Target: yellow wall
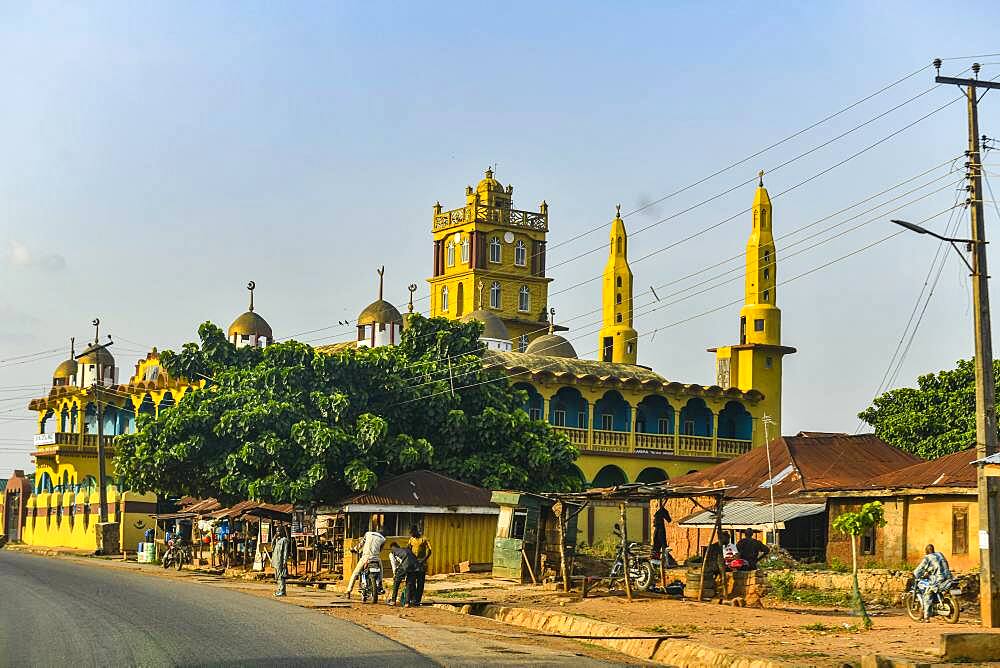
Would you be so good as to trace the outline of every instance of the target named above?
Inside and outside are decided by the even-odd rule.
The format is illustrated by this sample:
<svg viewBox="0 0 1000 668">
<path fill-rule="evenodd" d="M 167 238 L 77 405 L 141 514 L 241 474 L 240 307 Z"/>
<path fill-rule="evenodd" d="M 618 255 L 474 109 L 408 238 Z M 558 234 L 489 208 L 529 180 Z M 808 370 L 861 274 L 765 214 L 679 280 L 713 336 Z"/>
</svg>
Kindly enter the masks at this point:
<svg viewBox="0 0 1000 668">
<path fill-rule="evenodd" d="M 978 536 L 978 506 L 974 495 L 967 496 L 932 497 L 914 498 L 909 501 L 908 511 L 906 545 L 906 558 L 908 563 L 916 565 L 924 555 L 924 548 L 929 543 L 935 545 L 936 549 L 944 554 L 953 570 L 966 570 L 978 567 L 979 563 Z M 953 553 L 952 524 L 953 507 L 964 506 L 967 510 L 967 551 L 963 554 Z"/>
<path fill-rule="evenodd" d="M 595 503 L 593 514 L 594 525 L 593 544 L 609 539 L 616 540 L 612 532 L 615 524 L 620 524 L 620 509 L 616 503 L 602 504 Z M 629 540 L 643 542 L 643 528 L 646 523 L 642 505 L 630 505 L 627 509 L 626 515 Z M 590 512 L 586 509 L 578 515 L 577 534 L 577 544 L 590 544 L 589 537 Z"/>
<path fill-rule="evenodd" d="M 424 536 L 429 540 L 432 551 L 428 564 L 428 575 L 454 572 L 455 565 L 463 561 L 478 563 L 491 563 L 493 556 L 493 543 L 497 528 L 497 515 L 474 515 L 424 514 Z M 350 547 L 360 542 L 360 539 L 345 539 L 343 580 L 348 580 L 357 562 L 354 554 L 350 552 Z M 392 575 L 388 557 L 388 547 L 393 541 L 405 546 L 409 536 L 387 536 L 382 555 L 384 579 L 389 580 Z"/>
</svg>

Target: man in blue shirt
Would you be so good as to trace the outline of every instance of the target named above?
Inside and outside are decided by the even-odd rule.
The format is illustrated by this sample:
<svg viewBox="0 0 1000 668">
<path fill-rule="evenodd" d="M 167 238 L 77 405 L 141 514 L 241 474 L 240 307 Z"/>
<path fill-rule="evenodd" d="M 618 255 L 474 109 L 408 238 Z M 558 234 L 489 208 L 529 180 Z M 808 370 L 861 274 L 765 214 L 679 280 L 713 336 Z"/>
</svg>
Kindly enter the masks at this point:
<svg viewBox="0 0 1000 668">
<path fill-rule="evenodd" d="M 934 593 L 943 591 L 950 586 L 953 577 L 946 559 L 942 553 L 936 551 L 933 544 L 928 544 L 925 548 L 925 557 L 913 572 L 914 578 L 918 580 L 924 579 L 928 580 L 928 585 L 921 595 L 923 610 L 923 622 L 929 621 L 931 601 Z"/>
</svg>

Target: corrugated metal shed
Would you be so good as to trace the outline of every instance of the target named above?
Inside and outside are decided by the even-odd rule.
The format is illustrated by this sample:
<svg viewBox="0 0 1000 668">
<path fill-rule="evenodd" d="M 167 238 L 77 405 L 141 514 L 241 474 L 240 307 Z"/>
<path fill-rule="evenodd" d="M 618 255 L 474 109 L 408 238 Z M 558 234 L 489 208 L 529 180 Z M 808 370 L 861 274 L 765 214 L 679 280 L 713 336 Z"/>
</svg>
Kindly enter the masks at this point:
<svg viewBox="0 0 1000 668">
<path fill-rule="evenodd" d="M 874 477 L 920 463 L 920 459 L 886 443 L 872 434 L 856 435 L 835 434 L 829 435 L 810 432 L 808 436 L 781 437 L 769 443 L 771 462 L 769 475 L 766 447 L 756 447 L 746 454 L 703 471 L 672 479 L 672 483 L 678 485 L 724 486 L 734 488 L 726 494 L 731 498 L 767 500 L 773 485 L 776 499 L 792 498 L 814 492 L 855 488 L 866 484 Z"/>
<path fill-rule="evenodd" d="M 770 526 L 771 522 L 771 508 L 769 503 L 744 500 L 733 500 L 724 505 L 722 515 L 722 527 L 727 528 L 736 528 Z M 784 522 L 799 518 L 820 514 L 825 510 L 825 503 L 775 503 L 775 520 L 779 528 L 784 528 Z M 680 526 L 697 526 L 712 527 L 715 522 L 713 514 L 708 511 L 702 511 L 679 521 Z"/>
</svg>

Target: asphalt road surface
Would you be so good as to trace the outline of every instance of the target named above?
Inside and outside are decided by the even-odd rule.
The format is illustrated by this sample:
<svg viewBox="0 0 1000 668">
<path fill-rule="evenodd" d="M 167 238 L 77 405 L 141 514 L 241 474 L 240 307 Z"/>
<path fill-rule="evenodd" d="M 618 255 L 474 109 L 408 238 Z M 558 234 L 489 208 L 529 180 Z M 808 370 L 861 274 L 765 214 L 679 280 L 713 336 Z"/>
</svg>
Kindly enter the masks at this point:
<svg viewBox="0 0 1000 668">
<path fill-rule="evenodd" d="M 53 559 L 0 550 L 0 664 L 23 666 L 304 666 L 327 665 L 350 666 L 430 666 L 435 664 L 406 647 L 356 625 L 306 609 L 247 594 L 170 578 L 152 577 L 70 560 Z"/>
</svg>

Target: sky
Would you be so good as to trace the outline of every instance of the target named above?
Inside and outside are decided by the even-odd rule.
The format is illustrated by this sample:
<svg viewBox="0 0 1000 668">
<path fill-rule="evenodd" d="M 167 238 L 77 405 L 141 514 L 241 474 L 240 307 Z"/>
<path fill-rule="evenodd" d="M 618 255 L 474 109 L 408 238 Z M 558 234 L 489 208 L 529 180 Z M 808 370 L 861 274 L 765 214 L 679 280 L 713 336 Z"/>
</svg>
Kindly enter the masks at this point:
<svg viewBox="0 0 1000 668">
<path fill-rule="evenodd" d="M 172 348 L 195 338 L 198 324 L 209 319 L 224 327 L 246 307 L 246 282 L 256 281 L 256 306 L 277 334 L 317 344 L 352 338 L 350 322 L 376 295 L 378 266 L 386 265 L 386 298 L 402 305 L 413 282 L 425 298 L 431 266 L 431 206 L 457 207 L 490 164 L 503 184 L 514 184 L 514 207 L 531 210 L 548 201 L 550 302 L 581 356 L 596 356 L 596 318 L 608 227 L 619 202 L 629 231 L 641 361 L 672 381 L 713 384 L 714 360 L 705 348 L 737 342 L 744 252 L 757 171 L 762 168 L 773 201 L 783 342 L 799 350 L 784 362 L 783 430 L 855 431 L 902 339 L 906 353 L 891 386 L 905 386 L 972 353 L 970 292 L 965 265 L 931 239 L 906 232 L 864 249 L 897 230 L 887 219 L 902 217 L 935 228 L 968 231 L 967 211 L 946 212 L 956 201 L 966 143 L 965 109 L 954 87 L 933 85 L 932 58 L 947 58 L 941 74 L 960 75 L 977 55 L 998 54 L 996 4 L 969 2 L 961 13 L 932 2 L 724 3 L 188 3 L 91 3 L 4 3 L 0 8 L 0 88 L 4 98 L 0 136 L 0 478 L 13 468 L 28 468 L 34 420 L 26 402 L 46 392 L 54 367 L 68 355 L 68 338 L 92 339 L 91 319 L 100 316 L 125 379 L 149 347 Z M 1000 95 L 986 95 L 979 112 L 982 133 L 1000 137 Z M 983 79 L 1000 75 L 1000 55 L 981 58 Z M 987 192 L 987 234 L 997 235 L 997 206 Z M 1000 191 L 1000 150 L 984 159 Z M 895 82 L 899 83 L 823 123 L 815 123 Z"/>
</svg>

